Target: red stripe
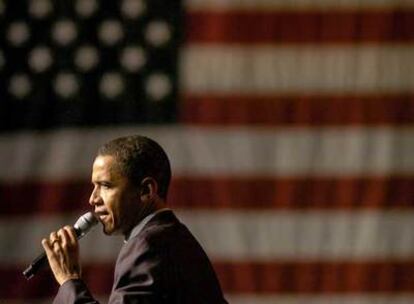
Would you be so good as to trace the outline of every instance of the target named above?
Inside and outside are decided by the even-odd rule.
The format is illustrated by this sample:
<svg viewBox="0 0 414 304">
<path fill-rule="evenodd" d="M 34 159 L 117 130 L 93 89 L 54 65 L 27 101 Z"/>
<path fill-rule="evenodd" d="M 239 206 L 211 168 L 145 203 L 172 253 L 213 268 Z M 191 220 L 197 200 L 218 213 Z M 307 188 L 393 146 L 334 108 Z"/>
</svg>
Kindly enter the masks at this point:
<svg viewBox="0 0 414 304">
<path fill-rule="evenodd" d="M 374 125 L 382 124 L 401 125 L 414 123 L 414 95 L 384 95 L 362 96 L 317 96 L 313 95 L 291 96 L 239 96 L 235 95 L 225 96 L 188 96 L 184 98 L 180 107 L 179 119 L 182 123 L 201 125 L 216 125 L 220 126 L 233 125 L 293 126 Z"/>
<path fill-rule="evenodd" d="M 194 11 L 187 14 L 185 29 L 187 30 L 186 37 L 188 43 L 239 43 L 243 44 L 264 43 L 284 44 L 289 43 L 345 43 L 372 42 L 412 42 L 414 38 L 414 10 L 389 9 L 391 10 L 346 10 L 336 11 L 332 10 L 316 11 L 227 11 L 223 12 L 215 11 Z"/>
<path fill-rule="evenodd" d="M 33 278 L 27 281 L 22 274 L 22 271 L 26 266 L 14 266 L 6 267 L 1 265 L 0 271 L 1 279 L 0 299 L 11 299 L 28 300 L 36 298 L 41 298 L 52 297 L 57 293 L 58 287 L 49 269 L 41 271 Z M 97 294 L 109 294 L 113 280 L 113 265 L 105 264 L 97 264 L 95 265 L 86 265 L 82 269 L 83 278 L 87 282 L 91 292 Z"/>
<path fill-rule="evenodd" d="M 3 204 L 0 204 L 0 216 L 7 216 L 20 214 L 23 215 L 57 213 L 61 213 L 85 210 L 89 208 L 88 201 L 89 196 L 92 189 L 90 182 L 82 181 L 77 182 L 71 181 L 66 181 L 58 182 L 25 182 L 9 184 L 4 183 L 0 185 L 0 200 Z"/>
<path fill-rule="evenodd" d="M 175 180 L 171 195 L 172 205 L 182 208 L 239 209 L 314 209 L 348 209 L 371 208 L 413 208 L 414 194 L 413 182 L 414 177 L 342 178 L 286 178 L 282 179 L 261 177 L 247 178 L 224 177 L 218 178 L 192 178 L 182 178 Z"/>
<path fill-rule="evenodd" d="M 227 293 L 254 293 L 258 294 L 275 293 L 281 294 L 286 293 L 320 294 L 331 293 L 379 293 L 390 292 L 395 293 L 414 292 L 414 260 L 400 261 L 332 262 L 294 262 L 290 261 L 256 262 L 216 262 L 214 266 L 216 270 L 223 289 Z M 21 273 L 21 267 L 14 267 L 6 268 L 2 267 L 0 271 L 1 283 L 0 298 L 6 299 L 15 298 L 24 299 L 48 297 L 52 296 L 56 293 L 57 287 L 49 272 L 43 272 L 28 282 L 24 278 Z M 113 280 L 113 266 L 107 264 L 83 266 L 84 280 L 94 294 L 109 294 Z"/>
<path fill-rule="evenodd" d="M 178 177 L 173 180 L 168 203 L 174 208 L 193 209 L 367 209 L 373 209 L 412 208 L 414 199 L 414 176 L 408 177 L 340 178 L 281 178 L 259 177 L 246 178 L 226 177 L 205 178 L 201 177 Z M 89 208 L 88 199 L 91 188 L 88 182 L 81 183 L 69 182 L 34 183 L 3 184 L 0 189 L 0 214 L 3 216 L 73 212 L 80 212 Z"/>
<path fill-rule="evenodd" d="M 398 262 L 338 262 L 334 263 L 324 262 L 282 262 L 278 262 L 256 263 L 258 262 L 244 263 L 231 262 L 227 263 L 217 263 L 215 267 L 225 292 L 234 293 L 244 292 L 249 293 L 348 293 L 355 293 L 364 292 L 368 293 L 387 292 L 414 292 L 414 261 Z"/>
</svg>

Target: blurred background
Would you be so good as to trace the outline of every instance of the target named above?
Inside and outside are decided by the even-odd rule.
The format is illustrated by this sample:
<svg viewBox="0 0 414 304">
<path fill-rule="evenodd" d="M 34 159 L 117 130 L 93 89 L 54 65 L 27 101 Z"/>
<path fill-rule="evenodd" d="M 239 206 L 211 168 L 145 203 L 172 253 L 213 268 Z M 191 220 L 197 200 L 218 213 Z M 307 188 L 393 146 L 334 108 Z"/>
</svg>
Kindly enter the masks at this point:
<svg viewBox="0 0 414 304">
<path fill-rule="evenodd" d="M 414 1 L 408 0 L 161 0 L 13 0 L 0 2 L 0 281 L 0 303 L 50 303 L 58 287 L 47 270 L 26 283 L 21 272 L 41 250 L 40 239 L 63 225 L 73 223 L 79 215 L 88 210 L 91 166 L 97 147 L 114 137 L 137 133 L 149 136 L 160 142 L 170 156 L 174 174 L 168 202 L 199 239 L 211 258 L 229 302 L 237 304 L 303 303 L 378 304 L 402 304 L 414 302 L 414 26 Z M 105 302 L 112 285 L 113 266 L 123 239 L 105 237 L 98 228 L 81 241 L 81 254 L 85 281 L 96 296 Z"/>
</svg>

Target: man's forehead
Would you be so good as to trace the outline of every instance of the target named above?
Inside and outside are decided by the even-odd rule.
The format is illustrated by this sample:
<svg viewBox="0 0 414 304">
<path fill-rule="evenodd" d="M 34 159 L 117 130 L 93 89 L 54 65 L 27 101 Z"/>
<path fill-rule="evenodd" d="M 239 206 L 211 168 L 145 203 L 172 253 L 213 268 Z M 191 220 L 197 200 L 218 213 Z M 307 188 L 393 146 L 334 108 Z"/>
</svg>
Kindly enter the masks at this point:
<svg viewBox="0 0 414 304">
<path fill-rule="evenodd" d="M 112 156 L 108 155 L 103 155 L 105 156 L 98 155 L 95 159 L 93 163 L 93 170 L 98 169 L 109 169 L 113 167 L 114 159 Z"/>
<path fill-rule="evenodd" d="M 93 164 L 94 168 L 95 166 L 100 167 L 110 165 L 114 162 L 114 157 L 110 155 L 98 155 L 94 160 Z"/>
<path fill-rule="evenodd" d="M 92 177 L 108 176 L 119 175 L 119 173 L 117 169 L 116 163 L 113 157 L 108 155 L 104 155 L 106 156 L 97 156 L 94 161 L 92 169 Z"/>
</svg>

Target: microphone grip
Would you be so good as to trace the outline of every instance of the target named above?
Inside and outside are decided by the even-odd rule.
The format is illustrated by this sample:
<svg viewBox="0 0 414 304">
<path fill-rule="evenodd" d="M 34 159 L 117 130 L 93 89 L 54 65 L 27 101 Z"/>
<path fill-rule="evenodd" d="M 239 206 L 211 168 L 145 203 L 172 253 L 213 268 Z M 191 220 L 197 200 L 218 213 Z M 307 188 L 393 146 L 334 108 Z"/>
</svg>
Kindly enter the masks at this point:
<svg viewBox="0 0 414 304">
<path fill-rule="evenodd" d="M 37 272 L 39 270 L 44 267 L 48 263 L 46 253 L 42 252 L 44 253 L 41 254 L 35 259 L 33 261 L 23 272 L 23 274 L 27 280 L 31 279 Z"/>
<path fill-rule="evenodd" d="M 28 280 L 32 278 L 40 269 L 46 266 L 48 262 L 46 252 L 42 252 L 37 258 L 35 258 L 32 262 L 23 272 L 24 277 Z M 81 230 L 76 227 L 74 228 L 77 238 L 79 239 L 84 236 L 84 235 Z"/>
</svg>

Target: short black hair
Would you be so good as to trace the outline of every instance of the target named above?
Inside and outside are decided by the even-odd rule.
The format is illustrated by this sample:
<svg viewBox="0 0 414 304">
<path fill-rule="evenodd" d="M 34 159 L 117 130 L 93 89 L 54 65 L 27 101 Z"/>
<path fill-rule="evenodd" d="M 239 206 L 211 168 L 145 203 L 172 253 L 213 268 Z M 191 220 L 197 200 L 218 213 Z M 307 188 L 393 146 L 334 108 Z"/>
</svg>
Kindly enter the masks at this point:
<svg viewBox="0 0 414 304">
<path fill-rule="evenodd" d="M 147 137 L 139 135 L 134 135 L 132 136 L 127 136 L 114 139 L 101 146 L 98 151 L 97 156 L 113 156 L 122 174 L 124 174 L 134 184 L 139 185 L 145 177 L 152 177 L 157 181 L 159 189 L 158 188 L 158 193 L 161 198 L 166 199 L 171 177 L 171 169 L 169 160 L 167 154 L 159 144 L 153 140 Z"/>
</svg>

